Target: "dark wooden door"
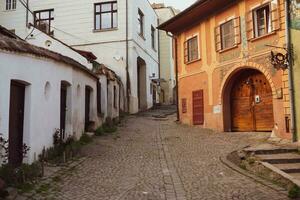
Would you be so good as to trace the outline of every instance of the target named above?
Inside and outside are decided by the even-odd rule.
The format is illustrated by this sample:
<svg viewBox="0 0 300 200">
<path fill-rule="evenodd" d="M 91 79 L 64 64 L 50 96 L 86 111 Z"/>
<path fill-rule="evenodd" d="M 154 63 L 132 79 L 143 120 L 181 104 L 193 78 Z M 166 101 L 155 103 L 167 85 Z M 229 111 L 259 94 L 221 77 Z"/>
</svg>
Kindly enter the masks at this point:
<svg viewBox="0 0 300 200">
<path fill-rule="evenodd" d="M 200 91 L 194 91 L 193 94 L 193 124 L 196 125 L 203 125 L 204 123 L 204 99 L 203 90 L 198 90 Z"/>
<path fill-rule="evenodd" d="M 257 71 L 251 70 L 241 74 L 235 82 L 231 92 L 231 104 L 232 126 L 232 131 L 239 131 L 243 132 L 248 131 L 272 131 L 274 124 L 273 111 L 272 92 L 271 88 L 267 80 L 264 75 Z"/>
<path fill-rule="evenodd" d="M 157 94 L 156 88 L 154 85 L 153 88 L 152 94 L 153 100 L 153 105 L 155 105 L 157 101 L 157 97 L 156 92 Z"/>
<path fill-rule="evenodd" d="M 60 126 L 61 138 L 64 138 L 65 128 L 66 122 L 66 118 L 67 102 L 67 87 L 65 86 L 61 86 L 61 91 L 60 108 Z"/>
<path fill-rule="evenodd" d="M 141 86 L 140 73 L 141 70 L 138 62 L 137 71 L 137 89 L 138 103 L 138 108 L 141 109 L 141 93 L 140 89 L 141 91 L 140 86 Z"/>
<path fill-rule="evenodd" d="M 90 98 L 91 92 L 90 88 L 86 87 L 85 92 L 85 131 L 88 131 L 90 120 Z"/>
<path fill-rule="evenodd" d="M 25 86 L 21 84 L 12 81 L 11 86 L 10 92 L 10 96 L 9 129 L 9 156 L 8 160 L 10 165 L 14 167 L 20 166 L 22 164 L 23 160 L 23 135 L 24 117 L 24 113 L 25 91 Z"/>
</svg>

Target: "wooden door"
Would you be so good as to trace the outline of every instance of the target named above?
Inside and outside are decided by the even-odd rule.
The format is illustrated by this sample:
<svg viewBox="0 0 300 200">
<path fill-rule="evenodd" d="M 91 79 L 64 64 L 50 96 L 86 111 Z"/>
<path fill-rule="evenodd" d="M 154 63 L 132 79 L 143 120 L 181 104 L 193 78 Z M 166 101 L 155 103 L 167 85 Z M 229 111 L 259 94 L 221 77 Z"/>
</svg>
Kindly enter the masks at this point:
<svg viewBox="0 0 300 200">
<path fill-rule="evenodd" d="M 63 85 L 61 87 L 61 91 L 60 108 L 60 135 L 62 140 L 64 138 L 66 119 L 67 102 L 67 87 Z"/>
<path fill-rule="evenodd" d="M 156 90 L 156 86 L 153 86 L 152 96 L 153 98 L 153 105 L 156 105 L 157 99 L 157 94 L 156 96 L 157 91 Z"/>
<path fill-rule="evenodd" d="M 274 124 L 273 111 L 272 92 L 271 88 L 267 80 L 263 74 L 257 71 L 253 70 L 247 70 L 238 77 L 233 86 L 231 93 L 231 108 L 232 130 L 244 132 L 249 131 L 272 131 Z"/>
<path fill-rule="evenodd" d="M 257 132 L 258 131 L 272 131 L 274 124 L 273 107 L 273 103 L 272 90 L 267 80 L 263 74 L 255 74 L 253 77 L 253 81 L 254 89 L 253 93 L 254 95 L 253 100 L 254 98 L 254 102 L 253 104 L 255 105 L 253 109 L 254 115 L 254 124 Z M 260 98 L 258 99 L 255 98 Z M 260 100 L 258 101 L 255 100 Z"/>
<path fill-rule="evenodd" d="M 138 62 L 137 71 L 137 89 L 138 103 L 138 108 L 140 111 L 141 107 L 141 91 L 139 90 L 141 90 L 140 86 L 141 88 L 140 72 L 141 70 Z"/>
<path fill-rule="evenodd" d="M 203 90 L 198 90 L 200 91 L 194 91 L 193 94 L 193 124 L 196 125 L 203 125 L 204 123 L 204 99 Z"/>
<path fill-rule="evenodd" d="M 9 156 L 8 158 L 9 164 L 13 166 L 13 167 L 17 167 L 21 165 L 23 161 L 23 135 L 24 117 L 24 113 L 25 91 L 25 86 L 16 82 L 12 82 L 11 84 L 10 95 L 10 99 L 9 120 Z"/>
<path fill-rule="evenodd" d="M 85 92 L 85 131 L 88 131 L 90 120 L 90 101 L 91 89 L 88 87 L 86 87 Z"/>
</svg>

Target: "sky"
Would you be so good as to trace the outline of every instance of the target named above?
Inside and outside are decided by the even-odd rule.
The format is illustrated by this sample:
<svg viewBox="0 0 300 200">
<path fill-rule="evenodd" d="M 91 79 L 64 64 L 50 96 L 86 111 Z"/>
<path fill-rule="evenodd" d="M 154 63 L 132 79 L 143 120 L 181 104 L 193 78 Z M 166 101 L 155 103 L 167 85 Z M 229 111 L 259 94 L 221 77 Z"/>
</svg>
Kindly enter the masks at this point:
<svg viewBox="0 0 300 200">
<path fill-rule="evenodd" d="M 181 11 L 193 4 L 196 0 L 148 0 L 152 3 L 163 3 L 167 6 L 172 6 L 177 9 L 180 9 Z"/>
</svg>

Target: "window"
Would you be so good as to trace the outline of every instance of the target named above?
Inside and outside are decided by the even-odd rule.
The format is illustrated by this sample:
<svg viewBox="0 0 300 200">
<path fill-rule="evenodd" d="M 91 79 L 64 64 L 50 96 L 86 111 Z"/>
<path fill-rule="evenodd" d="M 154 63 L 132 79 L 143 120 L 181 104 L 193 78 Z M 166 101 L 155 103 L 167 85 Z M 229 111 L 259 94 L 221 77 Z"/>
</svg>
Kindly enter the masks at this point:
<svg viewBox="0 0 300 200">
<path fill-rule="evenodd" d="M 17 0 L 6 0 L 6 10 L 15 10 L 16 8 L 17 1 L 16 3 Z"/>
<path fill-rule="evenodd" d="M 52 34 L 54 33 L 51 28 L 51 24 L 53 23 L 54 19 L 54 9 L 50 9 L 48 10 L 35 11 L 34 14 L 34 23 L 35 27 L 44 32 L 50 35 L 54 35 Z"/>
<path fill-rule="evenodd" d="M 299 10 L 300 8 L 300 0 L 296 0 L 296 6 Z"/>
<path fill-rule="evenodd" d="M 152 47 L 155 51 L 156 46 L 155 43 L 156 42 L 155 39 L 155 35 L 156 31 L 154 27 L 152 25 L 151 27 L 151 41 Z"/>
<path fill-rule="evenodd" d="M 234 24 L 234 20 L 229 20 L 231 21 L 225 22 L 225 23 L 221 25 L 221 41 L 222 49 L 226 49 L 234 46 L 235 44 L 235 39 Z"/>
<path fill-rule="evenodd" d="M 182 113 L 187 113 L 187 99 L 183 98 L 185 99 L 182 99 Z"/>
<path fill-rule="evenodd" d="M 140 9 L 138 11 L 138 32 L 140 36 L 144 37 L 144 15 Z"/>
<path fill-rule="evenodd" d="M 272 30 L 271 25 L 270 8 L 269 4 L 268 4 L 253 11 L 254 21 L 254 31 L 255 37 L 259 37 L 267 34 L 271 32 Z"/>
<path fill-rule="evenodd" d="M 95 4 L 95 10 L 94 29 L 97 30 L 103 30 L 117 28 L 117 3 L 115 0 L 114 2 L 110 2 L 102 3 Z"/>
<path fill-rule="evenodd" d="M 191 62 L 196 60 L 199 59 L 198 42 L 198 37 L 196 36 L 192 38 L 187 40 L 185 43 L 185 63 Z"/>
</svg>

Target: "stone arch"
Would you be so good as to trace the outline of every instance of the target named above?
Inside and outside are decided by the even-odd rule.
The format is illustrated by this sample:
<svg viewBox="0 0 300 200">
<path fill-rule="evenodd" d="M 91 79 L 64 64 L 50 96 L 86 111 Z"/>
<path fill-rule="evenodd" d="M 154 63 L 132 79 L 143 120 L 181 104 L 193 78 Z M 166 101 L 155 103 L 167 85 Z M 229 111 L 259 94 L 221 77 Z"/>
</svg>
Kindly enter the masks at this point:
<svg viewBox="0 0 300 200">
<path fill-rule="evenodd" d="M 244 69 L 254 69 L 259 71 L 263 74 L 264 74 L 268 81 L 272 89 L 273 98 L 276 98 L 276 89 L 271 75 L 264 66 L 253 62 L 243 62 L 245 63 L 241 63 L 237 64 L 233 67 L 227 72 L 225 77 L 224 77 L 220 87 L 221 89 L 219 95 L 219 103 L 222 104 L 222 98 L 227 85 L 233 76 L 238 72 Z"/>
<path fill-rule="evenodd" d="M 230 105 L 230 98 L 229 89 L 231 92 L 231 88 L 232 88 L 235 81 L 239 75 L 241 73 L 246 70 L 254 70 L 259 72 L 264 75 L 268 82 L 271 88 L 272 92 L 273 98 L 276 98 L 276 89 L 272 79 L 272 77 L 268 71 L 261 65 L 254 63 L 248 62 L 244 62 L 246 63 L 240 63 L 231 68 L 226 74 L 222 82 L 220 91 L 219 98 L 220 105 L 222 105 L 223 115 L 223 119 L 224 131 L 232 131 L 231 116 L 231 109 L 229 105 Z"/>
</svg>

